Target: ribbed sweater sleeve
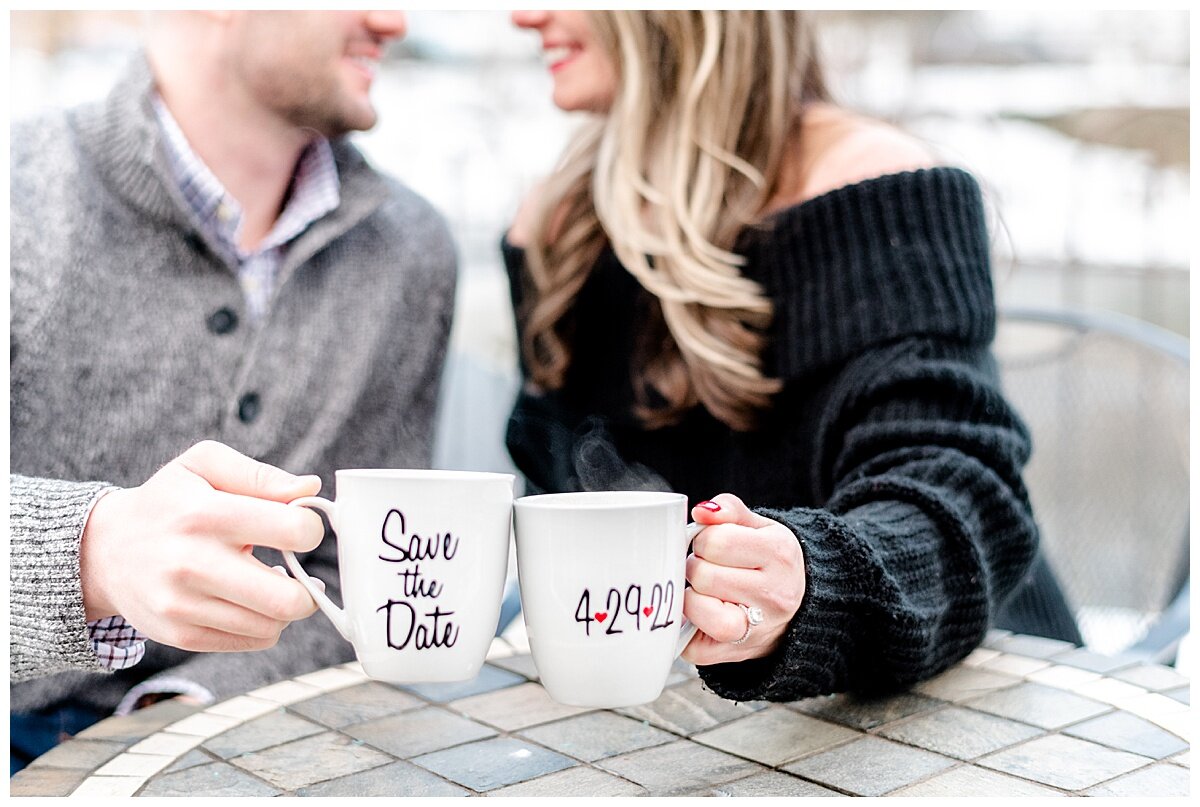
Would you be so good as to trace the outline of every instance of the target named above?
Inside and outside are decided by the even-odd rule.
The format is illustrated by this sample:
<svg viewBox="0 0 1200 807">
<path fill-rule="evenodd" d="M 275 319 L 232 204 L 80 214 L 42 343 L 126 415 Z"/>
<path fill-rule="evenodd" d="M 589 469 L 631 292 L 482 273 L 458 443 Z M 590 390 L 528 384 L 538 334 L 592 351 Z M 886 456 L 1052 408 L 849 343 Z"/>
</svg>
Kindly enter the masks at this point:
<svg viewBox="0 0 1200 807">
<path fill-rule="evenodd" d="M 966 655 L 983 637 L 990 617 L 1032 560 L 1037 538 L 1019 473 L 1030 449 L 1025 431 L 988 377 L 962 347 L 915 339 L 871 354 L 849 366 L 836 381 L 829 411 L 836 413 L 822 425 L 817 460 L 832 489 L 825 508 L 758 509 L 790 528 L 800 541 L 805 559 L 806 595 L 777 652 L 764 660 L 700 668 L 701 676 L 714 691 L 733 700 L 787 700 L 847 690 L 864 692 L 896 690 L 934 675 Z"/>
<path fill-rule="evenodd" d="M 102 670 L 88 639 L 79 572 L 79 548 L 84 521 L 94 497 L 109 484 L 101 482 L 74 482 L 10 475 L 10 681 L 20 681 L 67 669 Z"/>
<path fill-rule="evenodd" d="M 802 545 L 806 567 L 806 594 L 777 653 L 763 660 L 701 669 L 701 676 L 715 691 L 730 698 L 787 700 L 830 692 L 895 690 L 932 676 L 966 655 L 982 639 L 990 620 L 1033 559 L 1038 537 L 1020 472 L 1031 452 L 1027 431 L 1002 396 L 988 347 L 996 329 L 987 237 L 979 188 L 970 175 L 951 168 L 885 176 L 837 190 L 806 203 L 801 215 L 780 219 L 770 233 L 770 249 L 762 249 L 762 278 L 778 301 L 776 367 L 794 384 L 811 383 L 813 368 L 831 368 L 809 473 L 823 507 L 760 510 L 791 528 Z"/>
</svg>

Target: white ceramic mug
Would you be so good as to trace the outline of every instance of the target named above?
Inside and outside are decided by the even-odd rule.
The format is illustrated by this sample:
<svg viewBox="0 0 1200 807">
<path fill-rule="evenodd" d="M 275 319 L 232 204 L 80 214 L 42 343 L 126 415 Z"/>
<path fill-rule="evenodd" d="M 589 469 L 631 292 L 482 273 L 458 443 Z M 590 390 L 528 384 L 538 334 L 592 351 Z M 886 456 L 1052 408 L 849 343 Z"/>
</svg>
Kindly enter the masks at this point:
<svg viewBox="0 0 1200 807">
<path fill-rule="evenodd" d="M 683 494 L 640 491 L 611 491 L 535 495 L 520 498 L 513 503 L 518 571 L 523 612 L 534 662 L 545 690 L 554 700 L 568 705 L 611 708 L 650 702 L 660 695 L 673 663 L 696 631 L 682 616 L 687 547 L 701 526 L 687 523 L 687 500 Z"/>
<path fill-rule="evenodd" d="M 336 606 L 306 574 L 292 552 L 283 552 L 285 562 L 344 638 L 352 644 L 367 676 L 388 682 L 407 683 L 468 680 L 478 674 L 496 630 L 508 563 L 514 476 L 507 474 L 459 471 L 366 469 L 336 471 L 337 503 L 318 497 L 304 497 L 289 504 L 324 510 L 337 537 L 343 609 Z"/>
</svg>

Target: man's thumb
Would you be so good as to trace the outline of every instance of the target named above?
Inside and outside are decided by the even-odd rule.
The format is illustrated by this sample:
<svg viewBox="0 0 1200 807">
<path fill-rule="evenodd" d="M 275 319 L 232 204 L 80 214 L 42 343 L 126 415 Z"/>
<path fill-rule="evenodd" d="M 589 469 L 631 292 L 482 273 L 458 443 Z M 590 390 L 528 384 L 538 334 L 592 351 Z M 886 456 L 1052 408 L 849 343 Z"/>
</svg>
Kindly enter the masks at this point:
<svg viewBox="0 0 1200 807">
<path fill-rule="evenodd" d="M 215 489 L 225 492 L 281 502 L 287 502 L 302 496 L 317 494 L 321 485 L 320 478 L 314 475 L 296 476 L 276 467 L 253 459 L 224 444 L 214 441 L 204 441 L 193 446 L 178 457 L 177 461 L 190 471 L 204 479 Z"/>
</svg>

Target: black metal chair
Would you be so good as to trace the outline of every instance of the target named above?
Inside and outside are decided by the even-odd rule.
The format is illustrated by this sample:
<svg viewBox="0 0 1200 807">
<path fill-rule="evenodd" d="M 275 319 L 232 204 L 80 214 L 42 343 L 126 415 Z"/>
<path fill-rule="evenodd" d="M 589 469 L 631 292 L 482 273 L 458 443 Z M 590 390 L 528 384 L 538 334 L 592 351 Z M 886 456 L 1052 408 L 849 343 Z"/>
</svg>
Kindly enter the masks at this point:
<svg viewBox="0 0 1200 807">
<path fill-rule="evenodd" d="M 1042 550 L 1058 575 L 1087 645 L 1103 653 L 1125 653 L 1160 663 L 1174 663 L 1179 643 L 1189 630 L 1189 340 L 1139 320 L 1107 312 L 1064 309 L 1001 308 L 995 349 L 1006 395 L 1027 422 L 1033 437 L 1033 455 L 1024 475 L 1042 534 Z"/>
</svg>

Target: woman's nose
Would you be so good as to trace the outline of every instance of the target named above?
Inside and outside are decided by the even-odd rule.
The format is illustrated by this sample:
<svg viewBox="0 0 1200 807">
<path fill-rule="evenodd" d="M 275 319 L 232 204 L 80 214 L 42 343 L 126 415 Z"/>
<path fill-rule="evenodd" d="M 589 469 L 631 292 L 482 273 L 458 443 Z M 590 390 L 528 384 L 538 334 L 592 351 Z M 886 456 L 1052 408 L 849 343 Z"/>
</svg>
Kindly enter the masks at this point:
<svg viewBox="0 0 1200 807">
<path fill-rule="evenodd" d="M 549 11 L 513 11 L 511 17 L 513 24 L 521 28 L 537 28 L 545 24 L 549 18 Z"/>
</svg>

